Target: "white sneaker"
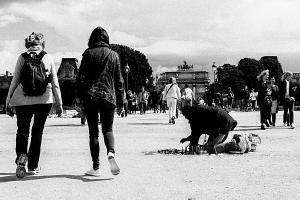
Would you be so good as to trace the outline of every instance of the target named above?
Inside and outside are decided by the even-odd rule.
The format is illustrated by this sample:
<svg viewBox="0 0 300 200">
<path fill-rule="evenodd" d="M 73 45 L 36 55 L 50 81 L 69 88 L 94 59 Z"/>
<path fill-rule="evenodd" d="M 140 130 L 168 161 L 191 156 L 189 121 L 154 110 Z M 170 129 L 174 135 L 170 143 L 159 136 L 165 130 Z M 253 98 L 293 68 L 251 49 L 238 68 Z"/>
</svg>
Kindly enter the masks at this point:
<svg viewBox="0 0 300 200">
<path fill-rule="evenodd" d="M 108 157 L 108 161 L 110 166 L 110 170 L 113 175 L 118 175 L 120 173 L 120 169 L 116 161 L 115 156 L 112 152 L 109 152 L 107 156 Z"/>
<path fill-rule="evenodd" d="M 101 172 L 100 169 L 94 170 L 93 168 L 89 170 L 90 171 L 85 172 L 85 175 L 98 177 L 101 176 Z"/>
<path fill-rule="evenodd" d="M 282 126 L 287 127 L 287 124 L 285 123 L 282 124 L 284 125 Z"/>
<path fill-rule="evenodd" d="M 40 173 L 41 171 L 41 167 L 38 167 L 34 169 L 28 169 L 28 170 L 27 174 L 30 175 L 36 175 Z"/>
<path fill-rule="evenodd" d="M 293 123 L 290 125 L 291 129 L 294 129 L 295 128 L 295 124 Z"/>
</svg>

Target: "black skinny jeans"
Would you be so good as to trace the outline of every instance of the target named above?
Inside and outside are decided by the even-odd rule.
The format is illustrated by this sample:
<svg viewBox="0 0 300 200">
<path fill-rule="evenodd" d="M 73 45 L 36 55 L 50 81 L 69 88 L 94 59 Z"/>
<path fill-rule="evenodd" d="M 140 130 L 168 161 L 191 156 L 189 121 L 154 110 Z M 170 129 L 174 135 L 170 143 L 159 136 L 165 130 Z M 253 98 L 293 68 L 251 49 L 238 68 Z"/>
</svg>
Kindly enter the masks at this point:
<svg viewBox="0 0 300 200">
<path fill-rule="evenodd" d="M 283 115 L 283 123 L 287 123 L 288 120 L 290 124 L 291 125 L 294 121 L 294 112 L 293 114 L 294 106 L 294 101 L 290 101 L 287 99 L 285 99 L 283 105 L 284 112 Z M 288 112 L 289 114 L 289 121 L 288 118 Z"/>
<path fill-rule="evenodd" d="M 21 154 L 29 154 L 28 155 L 28 169 L 34 169 L 38 167 L 43 131 L 46 120 L 52 106 L 52 104 L 37 104 L 35 105 L 16 106 L 17 124 L 18 128 L 16 138 L 16 148 L 17 160 Z M 30 131 L 30 126 L 31 120 L 34 115 L 33 125 L 31 131 L 31 140 L 29 149 L 27 153 L 29 133 Z"/>
<path fill-rule="evenodd" d="M 92 98 L 92 99 L 85 100 L 84 107 L 88 125 L 89 131 L 89 141 L 90 151 L 93 163 L 93 167 L 95 170 L 99 169 L 99 153 L 100 149 L 99 142 L 98 137 L 99 139 L 99 130 L 98 125 L 99 117 L 98 113 L 100 112 L 100 118 L 102 130 L 104 141 L 106 148 L 108 154 L 110 152 L 115 153 L 114 145 L 113 124 L 114 118 L 115 106 L 107 101 L 105 100 Z"/>
</svg>

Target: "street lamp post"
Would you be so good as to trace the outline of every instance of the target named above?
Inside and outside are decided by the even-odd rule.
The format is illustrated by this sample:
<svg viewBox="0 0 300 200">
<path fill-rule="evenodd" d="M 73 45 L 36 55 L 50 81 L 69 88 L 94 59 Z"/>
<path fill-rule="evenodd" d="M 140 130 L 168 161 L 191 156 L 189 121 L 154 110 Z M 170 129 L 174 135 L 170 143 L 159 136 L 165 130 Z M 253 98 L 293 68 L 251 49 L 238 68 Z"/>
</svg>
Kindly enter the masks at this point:
<svg viewBox="0 0 300 200">
<path fill-rule="evenodd" d="M 215 79 L 217 67 L 215 64 L 215 62 L 213 62 L 212 68 L 213 72 L 214 86 L 213 99 L 213 103 L 215 103 L 215 98 L 216 96 L 215 97 L 216 93 L 216 82 L 215 84 L 216 78 Z"/>
<path fill-rule="evenodd" d="M 125 67 L 126 79 L 126 92 L 128 89 L 128 74 L 130 70 L 130 66 L 129 68 L 128 63 Z"/>
</svg>

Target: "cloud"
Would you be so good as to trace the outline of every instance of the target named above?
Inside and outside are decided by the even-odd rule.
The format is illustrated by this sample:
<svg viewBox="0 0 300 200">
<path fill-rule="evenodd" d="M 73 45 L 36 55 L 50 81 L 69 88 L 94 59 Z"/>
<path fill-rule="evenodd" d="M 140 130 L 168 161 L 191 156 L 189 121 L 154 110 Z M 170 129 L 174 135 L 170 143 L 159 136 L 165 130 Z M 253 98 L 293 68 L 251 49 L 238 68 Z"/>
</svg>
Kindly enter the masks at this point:
<svg viewBox="0 0 300 200">
<path fill-rule="evenodd" d="M 22 19 L 11 14 L 7 14 L 0 16 L 0 28 L 3 27 L 4 27 L 10 24 L 20 22 L 22 21 Z"/>
<path fill-rule="evenodd" d="M 0 73 L 5 73 L 3 72 L 8 71 L 13 72 L 14 70 L 14 66 L 15 66 L 18 54 L 19 46 L 19 41 L 17 40 L 3 40 L 5 41 L 0 41 L 0 48 L 1 46 L 0 53 Z"/>
<path fill-rule="evenodd" d="M 111 37 L 111 43 L 122 44 L 132 47 L 139 47 L 144 45 L 145 43 L 146 42 L 142 39 L 137 37 L 138 36 L 128 34 L 124 32 L 116 31 L 112 33 L 110 39 Z"/>
<path fill-rule="evenodd" d="M 189 0 L 188 2 L 180 0 L 143 0 L 130 0 L 126 1 L 116 0 L 45 0 L 41 1 L 35 0 L 26 1 L 14 0 L 5 2 L 0 15 L 11 15 L 23 20 L 22 26 L 37 25 L 45 29 L 54 37 L 58 38 L 55 45 L 47 45 L 47 49 L 51 52 L 76 52 L 84 49 L 91 31 L 97 26 L 101 26 L 107 30 L 112 42 L 121 44 L 136 48 L 148 57 L 150 63 L 155 63 L 154 67 L 160 65 L 166 67 L 176 66 L 183 60 L 189 58 L 193 64 L 195 60 L 202 66 L 213 61 L 220 62 L 233 62 L 239 60 L 241 55 L 248 57 L 254 55 L 258 57 L 268 54 L 274 55 L 291 53 L 295 55 L 300 52 L 300 19 L 300 1 L 294 0 L 274 0 L 270 1 L 250 0 L 233 0 L 229 1 L 211 0 Z M 0 32 L 0 37 L 4 36 Z M 165 60 L 170 58 L 173 60 Z"/>
</svg>

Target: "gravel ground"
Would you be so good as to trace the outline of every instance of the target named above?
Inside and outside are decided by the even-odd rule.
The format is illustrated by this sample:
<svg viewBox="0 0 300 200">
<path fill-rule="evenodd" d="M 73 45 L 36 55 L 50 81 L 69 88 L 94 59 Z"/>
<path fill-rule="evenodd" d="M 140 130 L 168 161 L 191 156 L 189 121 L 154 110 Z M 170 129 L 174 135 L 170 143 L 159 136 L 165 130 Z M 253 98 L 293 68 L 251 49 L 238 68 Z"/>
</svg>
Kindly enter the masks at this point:
<svg viewBox="0 0 300 200">
<path fill-rule="evenodd" d="M 214 155 L 165 155 L 156 153 L 148 155 L 146 152 L 169 148 L 181 148 L 180 139 L 190 134 L 189 125 L 183 116 L 179 116 L 175 125 L 169 125 L 167 114 L 154 114 L 149 112 L 145 115 L 130 115 L 126 118 L 115 117 L 114 131 L 116 139 L 116 156 L 122 171 L 117 177 L 109 172 L 102 135 L 100 139 L 101 150 L 100 154 L 102 175 L 99 179 L 82 175 L 85 171 L 91 168 L 91 162 L 88 144 L 88 131 L 87 126 L 81 127 L 79 118 L 48 118 L 44 132 L 40 162 L 42 173 L 36 176 L 28 176 L 20 180 L 15 177 L 15 145 L 16 119 L 0 114 L 0 200 L 11 199 L 33 200 L 38 199 L 48 200 L 59 199 L 65 200 L 72 199 L 114 199 L 127 200 L 139 199 L 143 200 L 152 199 L 166 200 L 181 199 L 252 199 L 300 199 L 300 135 L 299 128 L 291 129 L 282 126 L 282 112 L 278 112 L 277 127 L 261 131 L 259 124 L 259 112 L 233 112 L 229 113 L 239 122 L 236 130 L 231 132 L 229 138 L 235 133 L 248 132 L 259 134 L 263 143 L 257 146 L 257 151 L 242 155 L 230 155 L 226 154 Z M 295 123 L 300 125 L 300 112 L 296 111 L 295 116 Z"/>
</svg>

